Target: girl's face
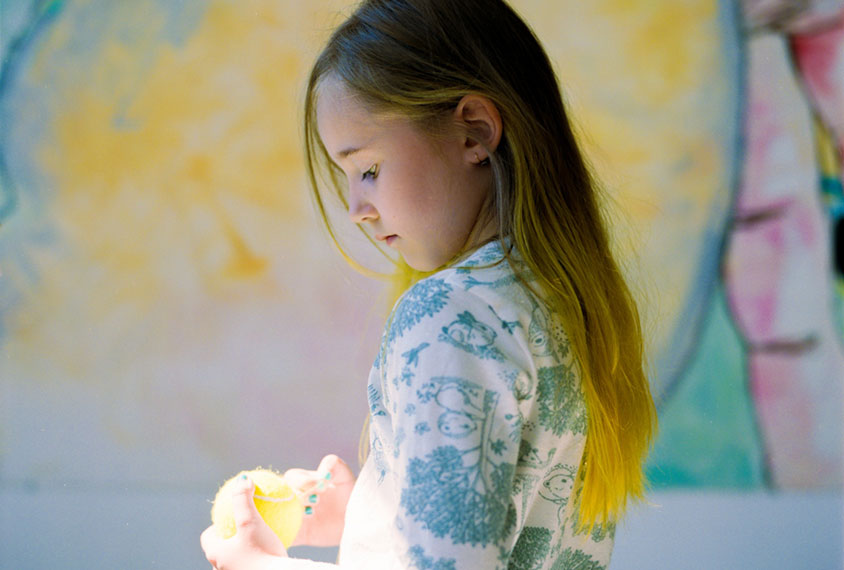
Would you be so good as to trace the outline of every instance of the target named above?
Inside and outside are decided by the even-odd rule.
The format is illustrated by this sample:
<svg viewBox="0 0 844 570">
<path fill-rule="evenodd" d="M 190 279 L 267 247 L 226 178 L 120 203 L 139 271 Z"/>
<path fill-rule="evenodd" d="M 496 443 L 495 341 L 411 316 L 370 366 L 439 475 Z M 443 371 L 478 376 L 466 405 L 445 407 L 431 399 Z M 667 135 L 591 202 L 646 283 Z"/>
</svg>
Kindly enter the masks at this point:
<svg viewBox="0 0 844 570">
<path fill-rule="evenodd" d="M 359 103 L 339 80 L 329 77 L 322 82 L 317 103 L 317 125 L 320 136 L 331 158 L 344 172 L 348 181 L 349 216 L 354 223 L 361 224 L 378 240 L 397 250 L 412 268 L 428 272 L 448 262 L 464 248 L 473 230 L 473 243 L 494 236 L 496 225 L 492 222 L 476 228 L 493 186 L 490 168 L 477 165 L 478 155 L 464 137 L 457 133 L 435 139 L 426 135 L 405 119 L 372 114 Z"/>
</svg>

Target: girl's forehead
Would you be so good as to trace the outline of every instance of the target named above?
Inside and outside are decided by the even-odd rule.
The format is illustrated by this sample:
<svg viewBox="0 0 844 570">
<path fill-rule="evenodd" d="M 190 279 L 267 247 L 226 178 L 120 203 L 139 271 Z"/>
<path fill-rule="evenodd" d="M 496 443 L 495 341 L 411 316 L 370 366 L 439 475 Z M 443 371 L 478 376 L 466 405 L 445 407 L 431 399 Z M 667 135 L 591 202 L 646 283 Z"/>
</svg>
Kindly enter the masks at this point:
<svg viewBox="0 0 844 570">
<path fill-rule="evenodd" d="M 330 155 L 335 159 L 347 157 L 349 151 L 366 147 L 380 140 L 387 140 L 401 134 L 407 134 L 408 130 L 414 130 L 407 119 L 397 116 L 373 112 L 364 105 L 360 98 L 341 81 L 333 78 L 326 78 L 320 85 L 316 93 L 316 124 L 318 133 Z"/>
<path fill-rule="evenodd" d="M 328 75 L 320 81 L 315 90 L 314 97 L 317 122 L 329 116 L 333 117 L 339 115 L 347 119 L 356 119 L 368 125 L 390 128 L 407 125 L 411 121 L 400 113 L 381 110 L 374 110 L 353 90 L 348 87 L 345 82 L 333 75 Z"/>
<path fill-rule="evenodd" d="M 373 117 L 350 91 L 340 82 L 336 80 L 326 79 L 319 87 L 316 93 L 316 124 L 319 135 L 329 153 L 335 158 L 347 148 L 358 147 L 367 139 L 371 139 L 377 131 Z"/>
<path fill-rule="evenodd" d="M 320 82 L 315 93 L 317 118 L 318 122 L 325 118 L 340 115 L 351 117 L 370 115 L 359 99 L 342 81 L 329 77 Z"/>
</svg>

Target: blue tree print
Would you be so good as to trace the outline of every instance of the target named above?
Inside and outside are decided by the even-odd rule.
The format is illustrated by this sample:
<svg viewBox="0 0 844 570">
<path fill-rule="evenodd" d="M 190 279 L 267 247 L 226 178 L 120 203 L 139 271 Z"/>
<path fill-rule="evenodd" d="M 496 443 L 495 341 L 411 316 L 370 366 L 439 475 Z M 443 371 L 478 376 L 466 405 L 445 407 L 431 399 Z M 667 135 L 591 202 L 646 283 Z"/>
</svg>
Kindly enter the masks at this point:
<svg viewBox="0 0 844 570">
<path fill-rule="evenodd" d="M 573 569 L 582 570 L 606 570 L 606 567 L 595 560 L 591 556 L 580 550 L 568 548 L 555 560 L 551 570 L 569 570 Z"/>
<path fill-rule="evenodd" d="M 413 458 L 408 465 L 407 488 L 402 490 L 401 503 L 410 517 L 419 522 L 436 537 L 449 537 L 454 544 L 488 545 L 503 537 L 507 516 L 511 483 L 514 473 L 514 467 L 508 463 L 495 464 L 482 453 L 476 463 L 464 466 L 464 457 L 467 452 L 462 452 L 453 446 L 441 446 L 425 456 L 424 460 Z M 484 469 L 484 464 L 488 464 L 490 468 Z"/>
<path fill-rule="evenodd" d="M 529 504 L 534 494 L 530 492 L 537 484 L 540 478 L 538 475 L 532 475 L 524 473 L 517 473 L 514 478 L 513 483 L 513 489 L 514 497 L 521 496 L 522 504 L 521 519 L 517 521 L 514 518 L 511 524 L 515 526 L 516 522 L 522 527 L 525 522 L 529 508 Z M 516 518 L 517 512 L 511 503 L 511 515 Z M 508 527 L 508 531 L 513 530 Z"/>
<path fill-rule="evenodd" d="M 614 538 L 616 529 L 616 523 L 613 521 L 609 521 L 602 524 L 600 523 L 595 523 L 591 530 L 587 529 L 578 529 L 577 521 L 579 518 L 579 509 L 576 509 L 574 517 L 572 519 L 571 529 L 574 535 L 581 535 L 589 533 L 591 540 L 597 543 L 601 542 L 607 538 Z"/>
<path fill-rule="evenodd" d="M 508 566 L 508 570 L 540 570 L 549 553 L 550 549 L 552 534 L 549 529 L 542 527 L 525 527 L 522 531 L 517 541 L 510 558 Z"/>
<path fill-rule="evenodd" d="M 486 545 L 502 537 L 505 529 L 511 485 L 514 475 L 514 466 L 498 458 L 495 451 L 501 446 L 490 438 L 498 394 L 465 379 L 454 377 L 434 377 L 417 391 L 421 403 L 435 404 L 444 410 L 438 422 L 438 428 L 445 434 L 472 445 L 462 450 L 452 445 L 437 447 L 423 458 L 412 458 L 408 464 L 407 487 L 402 490 L 401 503 L 410 517 L 421 523 L 434 535 L 441 538 L 447 536 L 456 544 L 470 543 Z M 445 426 L 444 417 L 450 422 L 452 416 L 458 416 L 467 422 L 465 428 L 455 425 Z"/>
<path fill-rule="evenodd" d="M 539 422 L 541 426 L 551 431 L 558 436 L 568 431 L 577 434 L 585 434 L 587 426 L 586 412 L 579 386 L 575 379 L 574 374 L 569 366 L 560 365 L 540 368 L 537 373 L 538 382 L 537 387 L 537 394 L 539 409 Z"/>
<path fill-rule="evenodd" d="M 591 533 L 591 539 L 595 542 L 600 542 L 606 539 L 608 537 L 614 539 L 616 527 L 616 522 L 609 522 L 604 524 L 595 524 Z"/>
<path fill-rule="evenodd" d="M 435 561 L 433 557 L 426 556 L 423 547 L 416 545 L 409 549 L 408 556 L 411 568 L 421 570 L 456 570 L 456 559 L 451 559 L 440 558 Z"/>
<path fill-rule="evenodd" d="M 441 310 L 448 300 L 453 287 L 442 279 L 429 278 L 418 282 L 401 298 L 391 317 L 386 340 L 386 344 L 392 344 L 395 339 L 401 336 L 417 324 L 424 318 L 432 316 Z"/>
</svg>

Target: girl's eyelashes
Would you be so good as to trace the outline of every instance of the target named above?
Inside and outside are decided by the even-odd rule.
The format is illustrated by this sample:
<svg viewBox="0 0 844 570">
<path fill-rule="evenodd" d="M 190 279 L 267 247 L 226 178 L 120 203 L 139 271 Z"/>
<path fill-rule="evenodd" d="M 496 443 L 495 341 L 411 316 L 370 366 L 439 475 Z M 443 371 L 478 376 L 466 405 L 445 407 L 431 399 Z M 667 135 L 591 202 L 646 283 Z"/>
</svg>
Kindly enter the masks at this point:
<svg viewBox="0 0 844 570">
<path fill-rule="evenodd" d="M 372 179 L 376 178 L 378 173 L 378 169 L 377 164 L 373 164 L 367 171 L 363 172 L 361 179 L 366 181 L 368 178 Z"/>
</svg>

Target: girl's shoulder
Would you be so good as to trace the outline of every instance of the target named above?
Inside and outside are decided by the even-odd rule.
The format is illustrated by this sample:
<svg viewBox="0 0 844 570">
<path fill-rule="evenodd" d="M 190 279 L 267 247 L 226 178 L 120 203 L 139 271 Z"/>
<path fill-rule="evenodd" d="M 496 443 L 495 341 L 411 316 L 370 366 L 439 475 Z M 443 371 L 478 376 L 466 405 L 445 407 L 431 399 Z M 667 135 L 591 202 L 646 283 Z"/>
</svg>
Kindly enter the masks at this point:
<svg viewBox="0 0 844 570">
<path fill-rule="evenodd" d="M 510 336 L 518 333 L 518 329 L 525 330 L 529 320 L 539 304 L 529 286 L 530 278 L 523 272 L 517 272 L 513 267 L 519 262 L 512 249 L 505 254 L 501 245 L 497 241 L 486 244 L 456 263 L 419 281 L 407 290 L 396 303 L 388 323 L 387 338 L 388 343 L 403 337 L 411 331 L 420 331 L 426 335 L 425 329 L 435 328 L 438 335 L 443 327 L 461 327 L 475 333 L 484 332 L 485 336 L 492 337 L 492 331 L 505 332 Z"/>
<path fill-rule="evenodd" d="M 514 271 L 512 251 L 506 256 L 499 241 L 492 241 L 480 247 L 455 263 L 422 279 L 409 288 L 397 301 L 393 309 L 392 320 L 399 319 L 405 314 L 422 315 L 433 315 L 447 308 L 458 311 L 480 304 L 496 306 L 529 304 L 524 286 L 524 276 Z"/>
<path fill-rule="evenodd" d="M 520 264 L 518 254 L 514 249 L 506 246 L 495 240 L 483 245 L 453 264 L 416 283 L 404 296 L 411 300 L 422 297 L 434 290 L 455 294 L 443 296 L 458 301 L 472 297 L 496 298 L 501 302 L 523 302 L 529 291 L 530 275 Z"/>
</svg>

